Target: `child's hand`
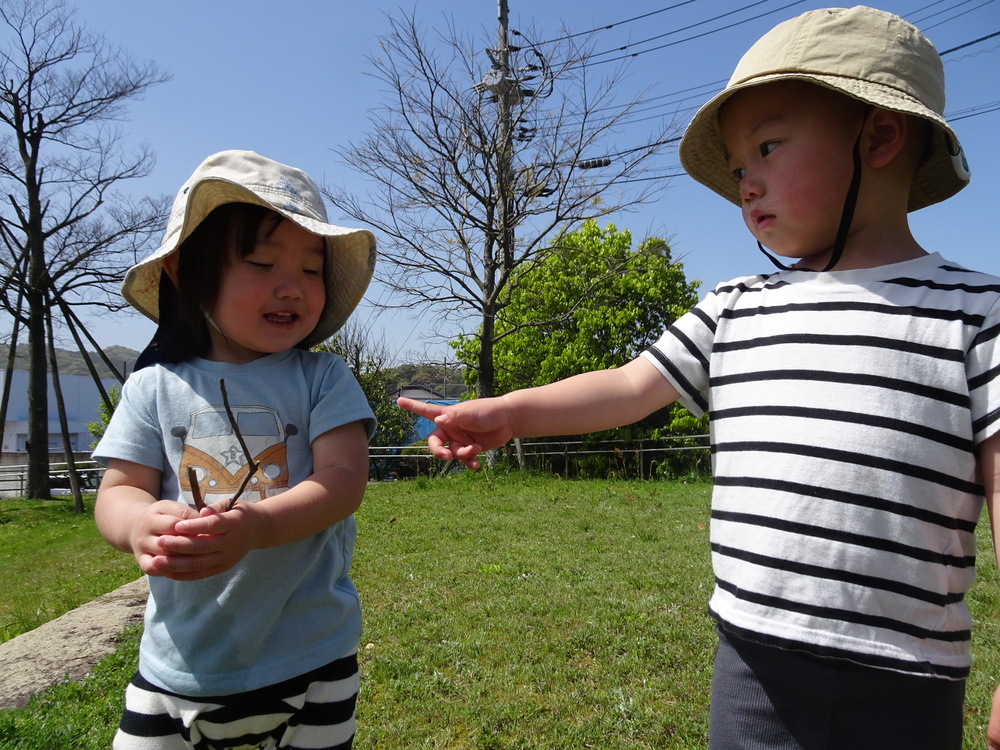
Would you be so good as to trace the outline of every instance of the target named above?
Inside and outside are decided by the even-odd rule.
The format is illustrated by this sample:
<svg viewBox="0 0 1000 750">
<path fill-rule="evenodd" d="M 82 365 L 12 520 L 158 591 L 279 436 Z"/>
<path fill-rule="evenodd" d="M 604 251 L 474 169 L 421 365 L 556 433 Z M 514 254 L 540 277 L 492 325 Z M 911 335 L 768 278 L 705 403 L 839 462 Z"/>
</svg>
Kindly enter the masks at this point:
<svg viewBox="0 0 1000 750">
<path fill-rule="evenodd" d="M 460 460 L 470 468 L 477 469 L 481 466 L 477 457 L 480 452 L 500 447 L 514 437 L 514 431 L 500 399 L 482 399 L 464 402 L 447 407 L 400 397 L 396 403 L 401 407 L 435 422 L 436 428 L 428 437 L 428 446 L 433 455 L 442 460 Z"/>
<path fill-rule="evenodd" d="M 225 512 L 226 501 L 220 501 L 199 511 L 182 502 L 160 499 L 161 471 L 135 463 L 112 458 L 105 472 L 95 507 L 95 518 L 102 535 L 115 548 L 133 555 L 144 574 L 180 580 L 194 580 L 211 576 L 231 568 L 253 548 L 255 540 L 267 529 L 268 519 L 258 504 L 238 503 L 231 511 Z M 367 468 L 367 444 L 361 431 L 361 456 Z"/>
<path fill-rule="evenodd" d="M 152 558 L 150 575 L 160 575 L 177 580 L 196 580 L 212 576 L 232 568 L 253 548 L 250 517 L 253 511 L 247 504 L 236 504 L 232 510 L 226 510 L 227 500 L 221 500 L 197 512 L 180 503 L 172 503 L 191 512 L 182 514 L 167 530 L 156 538 L 156 547 L 160 553 Z"/>
<path fill-rule="evenodd" d="M 129 547 L 143 573 L 154 576 L 169 576 L 170 568 L 160 541 L 166 535 L 174 534 L 176 524 L 183 519 L 198 517 L 198 512 L 184 504 L 170 501 L 160 501 L 147 504 L 137 516 L 129 531 Z"/>
</svg>

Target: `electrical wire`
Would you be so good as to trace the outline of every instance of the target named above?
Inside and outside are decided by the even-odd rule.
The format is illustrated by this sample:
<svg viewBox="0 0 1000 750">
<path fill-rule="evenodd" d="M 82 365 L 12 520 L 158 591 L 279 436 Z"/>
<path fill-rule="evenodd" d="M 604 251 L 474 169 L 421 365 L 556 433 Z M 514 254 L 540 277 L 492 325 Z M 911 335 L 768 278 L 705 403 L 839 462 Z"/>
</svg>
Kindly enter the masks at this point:
<svg viewBox="0 0 1000 750">
<path fill-rule="evenodd" d="M 974 45 L 995 37 L 1000 36 L 1000 31 L 998 31 L 993 33 L 949 49 L 939 53 L 942 58 L 946 55 Z"/>
<path fill-rule="evenodd" d="M 574 33 L 542 42 L 541 44 L 549 44 L 563 41 L 581 36 L 590 35 L 597 31 L 605 30 L 609 30 L 613 28 L 640 20 L 687 5 L 691 4 L 697 0 L 685 0 L 685 1 L 637 16 L 603 26 L 587 31 Z"/>
<path fill-rule="evenodd" d="M 597 57 L 624 52 L 631 47 L 637 46 L 680 33 L 726 18 L 766 3 L 771 0 L 759 0 L 731 11 L 717 15 L 701 21 L 671 30 L 667 32 L 614 49 L 595 53 L 589 56 L 587 60 Z M 805 0 L 797 0 L 792 3 L 770 11 L 764 15 L 782 10 L 796 4 L 800 4 Z M 647 50 L 642 50 L 627 57 L 663 48 L 669 44 Z M 709 33 L 729 28 L 732 26 L 725 26 L 707 33 Z M 678 43 L 697 37 L 691 37 L 674 43 Z M 746 19 L 735 24 L 746 23 Z M 620 57 L 615 59 L 624 59 Z"/>
<path fill-rule="evenodd" d="M 578 67 L 584 67 L 589 64 L 596 65 L 631 59 L 640 55 L 664 49 L 711 35 L 747 23 L 747 18 L 717 28 L 650 48 L 590 63 L 589 61 Z M 757 18 L 773 14 L 802 3 L 806 0 L 796 0 L 762 14 Z M 693 27 L 703 25 L 706 21 L 679 30 L 686 30 Z M 734 11 L 715 18 L 731 15 L 738 11 Z M 598 54 L 612 54 L 612 52 Z"/>
<path fill-rule="evenodd" d="M 678 99 L 670 97 L 677 97 L 681 94 L 702 89 L 710 88 L 714 84 L 705 84 L 695 87 L 691 87 L 655 97 L 655 99 L 670 99 L 670 101 L 664 102 L 661 106 L 677 105 L 686 99 L 684 98 Z M 942 58 L 957 51 L 973 46 L 987 40 L 1000 36 L 1000 31 L 993 33 L 947 49 L 940 52 Z M 960 0 L 960 2 L 952 4 L 945 8 L 937 11 L 926 18 L 928 18 L 955 10 L 961 6 L 973 1 L 971 0 Z M 951 17 L 935 25 L 941 25 L 958 17 L 958 15 L 964 15 L 980 8 L 994 0 L 989 0 L 972 8 L 968 9 L 957 15 Z M 672 42 L 671 45 L 661 45 L 660 47 L 643 50 L 632 53 L 632 57 L 669 46 L 698 37 L 689 37 L 689 38 Z M 942 4 L 945 0 L 938 0 L 936 2 L 923 6 L 909 15 L 912 16 Z M 629 124 L 637 123 L 654 119 L 658 116 L 664 116 L 655 114 L 640 118 L 632 118 L 628 120 Z M 690 107 L 671 113 L 675 116 L 692 111 L 698 107 Z M 964 117 L 976 116 L 979 114 L 985 114 L 992 111 L 991 109 L 987 109 Z M 607 62 L 611 62 L 611 60 L 601 60 L 591 64 L 601 64 Z M 614 111 L 614 107 L 609 106 L 603 109 L 609 111 Z M 739 24 L 731 24 L 725 28 L 729 28 Z M 643 112 L 650 111 L 651 108 L 642 109 Z M 615 59 L 624 59 L 629 55 Z M 752 6 L 743 6 L 744 9 Z M 717 88 L 722 88 L 717 84 Z M 759 4 L 755 3 L 751 5 Z"/>
</svg>

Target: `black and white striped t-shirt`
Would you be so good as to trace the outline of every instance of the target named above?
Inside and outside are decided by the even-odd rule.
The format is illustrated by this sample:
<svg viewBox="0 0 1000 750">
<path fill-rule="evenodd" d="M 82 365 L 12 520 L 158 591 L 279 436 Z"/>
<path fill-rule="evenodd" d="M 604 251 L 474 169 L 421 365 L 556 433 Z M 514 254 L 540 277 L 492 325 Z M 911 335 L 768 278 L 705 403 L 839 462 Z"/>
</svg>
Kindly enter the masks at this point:
<svg viewBox="0 0 1000 750">
<path fill-rule="evenodd" d="M 716 586 L 709 609 L 725 628 L 755 640 L 900 671 L 960 679 L 968 673 L 971 620 L 963 596 L 974 579 L 975 527 L 984 505 L 974 449 L 1000 425 L 1000 278 L 970 272 L 933 255 L 879 268 L 818 273 L 792 271 L 741 279 L 719 286 L 644 353 L 679 390 L 684 404 L 695 413 L 710 412 L 715 476 L 711 539 Z"/>
</svg>

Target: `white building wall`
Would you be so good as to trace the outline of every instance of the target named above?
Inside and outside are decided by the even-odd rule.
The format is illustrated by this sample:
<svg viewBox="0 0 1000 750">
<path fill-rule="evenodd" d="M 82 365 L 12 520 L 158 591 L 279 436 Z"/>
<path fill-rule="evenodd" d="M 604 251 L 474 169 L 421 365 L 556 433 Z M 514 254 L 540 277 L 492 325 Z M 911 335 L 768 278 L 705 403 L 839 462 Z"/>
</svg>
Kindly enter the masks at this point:
<svg viewBox="0 0 1000 750">
<path fill-rule="evenodd" d="M 100 392 L 90 376 L 74 375 L 61 375 L 59 379 L 63 397 L 73 451 L 88 451 L 92 438 L 87 428 L 88 423 L 99 419 Z M 2 452 L 25 452 L 25 445 L 28 429 L 28 371 L 16 369 L 13 373 L 11 390 L 4 427 Z M 60 433 L 58 410 L 50 374 L 48 393 L 49 435 L 49 450 L 55 452 L 61 452 L 63 448 Z M 119 383 L 115 378 L 102 379 L 106 391 Z M 5 378 L 5 371 L 0 369 L 0 378 Z"/>
</svg>

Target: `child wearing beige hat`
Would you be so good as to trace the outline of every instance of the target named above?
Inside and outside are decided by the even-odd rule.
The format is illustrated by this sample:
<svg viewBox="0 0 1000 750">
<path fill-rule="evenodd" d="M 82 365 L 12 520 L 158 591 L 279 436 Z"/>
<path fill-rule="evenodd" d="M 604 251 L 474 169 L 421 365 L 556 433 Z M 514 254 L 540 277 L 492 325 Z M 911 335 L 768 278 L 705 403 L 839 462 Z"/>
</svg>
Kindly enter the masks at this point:
<svg viewBox="0 0 1000 750">
<path fill-rule="evenodd" d="M 308 351 L 342 326 L 361 298 L 372 275 L 376 244 L 371 232 L 330 225 L 317 185 L 304 172 L 248 151 L 225 151 L 206 158 L 178 192 L 161 248 L 127 272 L 121 292 L 132 305 L 159 324 L 155 335 L 122 390 L 121 400 L 93 456 L 106 465 L 94 512 L 101 535 L 113 546 L 134 556 L 150 587 L 137 674 L 127 688 L 124 713 L 113 746 L 117 750 L 276 747 L 350 748 L 354 734 L 361 616 L 357 593 L 348 575 L 356 533 L 353 514 L 360 504 L 368 478 L 368 440 L 375 428 L 374 416 L 360 387 L 340 356 Z"/>
<path fill-rule="evenodd" d="M 956 135 L 944 118 L 944 79 L 940 56 L 920 31 L 896 16 L 866 7 L 814 10 L 779 25 L 747 51 L 726 88 L 698 111 L 680 142 L 681 161 L 690 175 L 741 208 L 747 228 L 779 270 L 722 283 L 643 354 L 622 368 L 583 374 L 546 386 L 446 407 L 400 399 L 400 405 L 437 422 L 429 443 L 436 455 L 478 467 L 477 454 L 519 436 L 577 434 L 630 424 L 678 399 L 694 414 L 710 413 L 714 473 L 711 536 L 715 589 L 709 605 L 720 639 L 713 680 L 709 747 L 720 749 L 843 750 L 957 750 L 962 747 L 964 686 L 970 670 L 970 618 L 964 597 L 974 579 L 977 524 L 985 501 L 996 525 L 1000 502 L 1000 279 L 965 269 L 918 243 L 909 230 L 907 213 L 950 197 L 968 183 L 969 171 Z"/>
</svg>

